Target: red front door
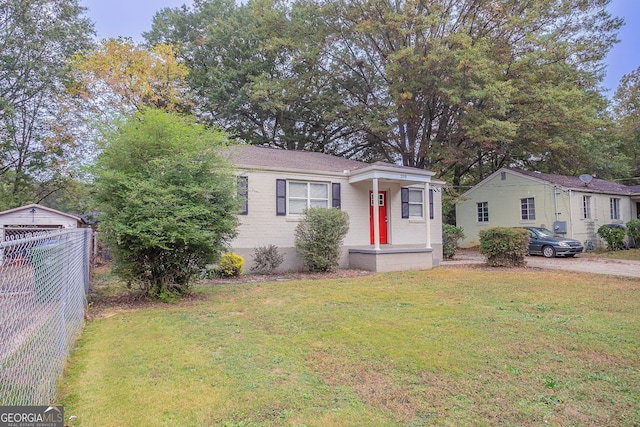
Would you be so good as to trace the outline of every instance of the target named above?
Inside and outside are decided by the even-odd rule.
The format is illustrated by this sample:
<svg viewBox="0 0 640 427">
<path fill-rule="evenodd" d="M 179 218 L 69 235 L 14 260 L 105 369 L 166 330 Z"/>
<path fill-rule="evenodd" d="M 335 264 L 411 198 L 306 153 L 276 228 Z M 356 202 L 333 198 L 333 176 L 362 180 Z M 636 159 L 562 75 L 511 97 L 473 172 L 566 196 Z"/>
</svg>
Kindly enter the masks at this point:
<svg viewBox="0 0 640 427">
<path fill-rule="evenodd" d="M 379 215 L 379 244 L 388 244 L 388 231 L 387 226 L 388 222 L 386 205 L 387 195 L 387 191 L 379 191 L 378 198 L 378 203 L 377 203 Z M 374 245 L 374 204 L 373 191 L 370 191 L 370 243 Z"/>
</svg>

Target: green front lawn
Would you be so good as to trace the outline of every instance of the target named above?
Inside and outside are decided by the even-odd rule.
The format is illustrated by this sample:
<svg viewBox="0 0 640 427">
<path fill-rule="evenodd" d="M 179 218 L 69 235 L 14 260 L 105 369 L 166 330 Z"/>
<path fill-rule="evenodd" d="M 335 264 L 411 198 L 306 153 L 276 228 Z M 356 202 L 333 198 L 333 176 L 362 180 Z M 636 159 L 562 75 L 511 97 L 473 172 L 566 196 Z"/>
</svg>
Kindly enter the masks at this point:
<svg viewBox="0 0 640 427">
<path fill-rule="evenodd" d="M 173 305 L 159 304 L 148 308 L 105 311 L 101 317 L 89 322 L 74 352 L 58 392 L 66 414 L 79 417 L 72 426 L 440 426 L 483 425 L 640 426 L 640 280 L 568 273 L 440 267 L 429 271 L 382 274 L 339 280 L 319 280 L 218 285 L 197 287 L 198 298 Z"/>
</svg>

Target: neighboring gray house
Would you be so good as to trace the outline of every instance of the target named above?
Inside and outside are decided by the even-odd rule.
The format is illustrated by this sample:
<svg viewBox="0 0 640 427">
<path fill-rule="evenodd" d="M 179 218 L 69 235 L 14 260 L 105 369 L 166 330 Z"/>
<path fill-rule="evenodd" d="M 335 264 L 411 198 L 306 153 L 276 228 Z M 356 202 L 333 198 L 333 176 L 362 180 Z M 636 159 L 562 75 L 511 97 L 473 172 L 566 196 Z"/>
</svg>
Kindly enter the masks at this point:
<svg viewBox="0 0 640 427">
<path fill-rule="evenodd" d="M 294 232 L 304 210 L 310 207 L 339 208 L 349 213 L 350 227 L 344 243 L 340 267 L 364 269 L 374 271 L 394 271 L 412 269 L 427 269 L 439 264 L 442 257 L 441 181 L 434 179 L 434 172 L 379 162 L 370 164 L 315 152 L 293 151 L 243 145 L 231 147 L 225 156 L 237 168 L 238 188 L 246 200 L 240 219 L 238 235 L 231 244 L 231 249 L 245 259 L 247 272 L 252 267 L 254 248 L 274 244 L 286 258 L 280 270 L 298 270 L 304 267 L 294 247 Z"/>
<path fill-rule="evenodd" d="M 602 224 L 624 224 L 631 219 L 638 217 L 640 210 L 640 192 L 638 187 L 631 187 L 585 175 L 578 177 L 549 174 L 503 168 L 494 173 L 462 195 L 461 201 L 456 205 L 456 224 L 464 229 L 465 237 L 461 247 L 470 247 L 479 245 L 478 231 L 493 226 L 503 226 L 507 227 L 528 225 L 545 227 L 561 235 L 598 246 L 604 244 L 596 233 Z"/>
</svg>

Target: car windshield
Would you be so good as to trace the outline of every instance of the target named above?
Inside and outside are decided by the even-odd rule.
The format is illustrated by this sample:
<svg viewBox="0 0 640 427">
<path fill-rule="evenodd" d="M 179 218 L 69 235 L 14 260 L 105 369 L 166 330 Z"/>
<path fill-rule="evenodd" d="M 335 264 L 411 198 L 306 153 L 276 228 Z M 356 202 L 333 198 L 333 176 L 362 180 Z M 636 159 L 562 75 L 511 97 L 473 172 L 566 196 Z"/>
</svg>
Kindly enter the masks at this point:
<svg viewBox="0 0 640 427">
<path fill-rule="evenodd" d="M 543 228 L 536 228 L 537 233 L 544 237 L 554 237 L 554 233 L 551 231 L 547 229 Z"/>
</svg>

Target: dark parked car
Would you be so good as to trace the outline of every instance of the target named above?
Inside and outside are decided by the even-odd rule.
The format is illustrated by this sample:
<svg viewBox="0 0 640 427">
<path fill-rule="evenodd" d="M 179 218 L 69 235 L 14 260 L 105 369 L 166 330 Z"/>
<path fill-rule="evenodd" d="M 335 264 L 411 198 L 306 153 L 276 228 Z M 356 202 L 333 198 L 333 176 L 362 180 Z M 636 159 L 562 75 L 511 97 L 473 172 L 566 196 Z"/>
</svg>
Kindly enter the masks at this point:
<svg viewBox="0 0 640 427">
<path fill-rule="evenodd" d="M 579 253 L 583 252 L 583 244 L 577 240 L 556 236 L 552 231 L 539 227 L 520 227 L 529 231 L 530 235 L 529 248 L 529 255 L 539 254 L 549 258 L 560 256 L 565 256 L 572 257 Z"/>
</svg>

